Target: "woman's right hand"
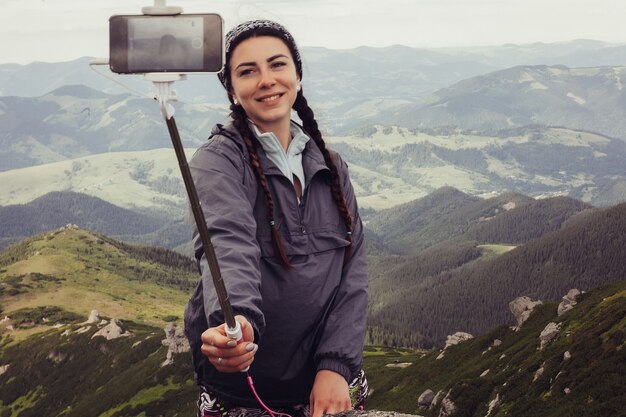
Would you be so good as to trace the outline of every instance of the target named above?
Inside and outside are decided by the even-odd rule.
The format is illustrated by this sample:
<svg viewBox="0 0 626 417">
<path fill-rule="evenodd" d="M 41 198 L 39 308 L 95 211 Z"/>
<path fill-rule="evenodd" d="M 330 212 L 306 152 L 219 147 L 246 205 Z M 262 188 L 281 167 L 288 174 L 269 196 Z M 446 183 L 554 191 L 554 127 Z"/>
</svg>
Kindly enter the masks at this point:
<svg viewBox="0 0 626 417">
<path fill-rule="evenodd" d="M 201 350 L 202 352 L 219 372 L 231 373 L 243 371 L 253 363 L 255 353 L 258 349 L 258 345 L 254 344 L 254 332 L 252 326 L 244 316 L 239 315 L 234 318 L 240 323 L 242 332 L 242 341 L 238 343 L 226 336 L 225 324 L 207 329 L 201 336 L 202 343 Z"/>
</svg>

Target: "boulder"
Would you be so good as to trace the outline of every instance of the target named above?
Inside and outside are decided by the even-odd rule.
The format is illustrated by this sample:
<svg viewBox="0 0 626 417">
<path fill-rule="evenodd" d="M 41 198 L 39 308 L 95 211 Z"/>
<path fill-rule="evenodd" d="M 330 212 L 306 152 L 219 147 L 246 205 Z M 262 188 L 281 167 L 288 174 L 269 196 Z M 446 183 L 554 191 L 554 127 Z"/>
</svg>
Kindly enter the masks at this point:
<svg viewBox="0 0 626 417">
<path fill-rule="evenodd" d="M 533 383 L 534 382 L 538 379 L 543 375 L 544 371 L 545 362 L 540 366 L 542 367 L 538 368 L 534 375 L 533 379 Z"/>
<path fill-rule="evenodd" d="M 569 351 L 565 351 L 563 356 L 563 360 L 566 361 L 570 360 L 571 358 L 571 353 Z"/>
<path fill-rule="evenodd" d="M 500 405 L 501 401 L 498 393 L 495 398 L 491 401 L 490 400 L 488 411 L 485 417 L 487 417 L 491 415 L 492 411 Z"/>
<path fill-rule="evenodd" d="M 92 323 L 96 323 L 101 320 L 98 310 L 94 310 L 96 309 L 92 310 L 87 321 L 85 323 L 91 324 Z"/>
<path fill-rule="evenodd" d="M 439 390 L 435 396 L 431 404 L 431 408 L 437 404 L 438 404 L 444 395 L 444 391 L 443 390 Z"/>
<path fill-rule="evenodd" d="M 450 392 L 452 391 L 449 391 L 445 398 L 442 401 L 440 411 L 438 417 L 447 417 L 451 415 L 456 412 L 456 406 L 452 401 L 450 398 Z"/>
<path fill-rule="evenodd" d="M 557 308 L 557 312 L 558 316 L 560 316 L 573 308 L 577 304 L 577 300 L 581 293 L 578 289 L 570 289 L 566 295 L 562 297 L 562 301 Z"/>
<path fill-rule="evenodd" d="M 2 375 L 7 372 L 10 366 L 10 364 L 6 364 L 4 365 L 0 365 L 0 375 Z"/>
<path fill-rule="evenodd" d="M 431 405 L 435 396 L 434 392 L 432 390 L 428 389 L 427 389 L 419 396 L 418 401 L 418 407 L 422 410 L 427 410 Z"/>
<path fill-rule="evenodd" d="M 509 303 L 509 307 L 516 320 L 517 325 L 513 330 L 520 330 L 521 326 L 530 316 L 535 307 L 542 304 L 541 300 L 533 301 L 528 297 L 524 296 L 515 299 Z"/>
<path fill-rule="evenodd" d="M 116 319 L 111 319 L 111 322 L 106 326 L 101 329 L 92 336 L 92 338 L 99 336 L 105 337 L 107 341 L 115 339 L 122 337 L 126 337 L 131 336 L 131 333 L 124 331 L 117 323 Z"/>
<path fill-rule="evenodd" d="M 473 335 L 463 332 L 457 332 L 452 335 L 448 335 L 444 349 L 446 349 L 449 347 L 460 343 L 473 338 Z"/>
<path fill-rule="evenodd" d="M 162 344 L 169 347 L 166 355 L 166 359 L 161 366 L 166 366 L 171 364 L 174 362 L 173 355 L 179 353 L 185 353 L 190 351 L 190 345 L 182 329 L 177 328 L 176 323 L 170 322 L 164 329 L 166 338 L 162 340 Z"/>
<path fill-rule="evenodd" d="M 560 325 L 553 322 L 549 322 L 541 333 L 539 337 L 540 341 L 540 345 L 539 350 L 541 350 L 560 333 Z"/>
</svg>

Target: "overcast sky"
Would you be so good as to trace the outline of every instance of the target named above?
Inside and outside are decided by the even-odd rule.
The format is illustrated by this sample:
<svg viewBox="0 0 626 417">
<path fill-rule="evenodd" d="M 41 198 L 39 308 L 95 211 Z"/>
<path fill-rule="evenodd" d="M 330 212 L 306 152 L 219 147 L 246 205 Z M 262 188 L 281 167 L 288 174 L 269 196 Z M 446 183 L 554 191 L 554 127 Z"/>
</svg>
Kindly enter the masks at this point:
<svg viewBox="0 0 626 417">
<path fill-rule="evenodd" d="M 617 43 L 626 43 L 626 0 L 255 0 L 170 0 L 167 4 L 183 6 L 185 13 L 217 12 L 222 15 L 228 28 L 244 20 L 261 17 L 276 20 L 288 27 L 301 46 L 321 46 L 338 49 L 360 46 L 385 46 L 396 44 L 418 47 L 497 45 L 508 43 L 554 42 L 585 38 Z M 71 60 L 83 56 L 108 57 L 108 17 L 114 14 L 139 14 L 142 6 L 152 5 L 154 1 L 144 0 L 0 0 L 0 63 L 28 63 L 34 61 L 54 62 Z"/>
</svg>

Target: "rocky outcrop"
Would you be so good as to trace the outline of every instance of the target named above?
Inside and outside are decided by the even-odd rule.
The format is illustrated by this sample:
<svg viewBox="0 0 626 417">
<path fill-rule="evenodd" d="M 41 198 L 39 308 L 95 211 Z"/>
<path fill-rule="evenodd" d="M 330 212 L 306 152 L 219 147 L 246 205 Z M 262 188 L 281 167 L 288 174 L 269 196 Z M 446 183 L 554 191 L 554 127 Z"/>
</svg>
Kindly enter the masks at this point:
<svg viewBox="0 0 626 417">
<path fill-rule="evenodd" d="M 190 345 L 182 329 L 177 328 L 176 323 L 167 323 L 169 324 L 164 328 L 166 339 L 161 341 L 164 346 L 168 346 L 168 351 L 166 356 L 166 360 L 162 363 L 161 367 L 173 364 L 173 354 L 190 352 Z"/>
<path fill-rule="evenodd" d="M 457 332 L 452 335 L 448 335 L 444 349 L 445 349 L 449 347 L 460 343 L 473 338 L 473 335 L 470 334 L 465 332 Z"/>
<path fill-rule="evenodd" d="M 438 360 L 443 358 L 445 355 L 445 351 L 451 346 L 456 345 L 460 343 L 473 338 L 473 335 L 465 332 L 457 332 L 452 335 L 448 335 L 445 345 L 443 349 L 436 359 Z"/>
<path fill-rule="evenodd" d="M 85 324 L 90 324 L 99 322 L 101 319 L 98 310 L 94 310 L 96 309 L 92 310 L 89 316 L 87 322 L 86 320 Z"/>
<path fill-rule="evenodd" d="M 573 308 L 577 304 L 577 300 L 581 293 L 578 289 L 570 289 L 566 295 L 562 297 L 562 301 L 557 308 L 557 312 L 558 316 L 560 316 Z"/>
<path fill-rule="evenodd" d="M 540 345 L 539 350 L 541 350 L 559 334 L 560 330 L 560 325 L 553 322 L 550 322 L 544 329 L 541 333 L 539 337 L 540 341 Z"/>
<path fill-rule="evenodd" d="M 491 401 L 490 400 L 488 411 L 485 417 L 486 417 L 490 416 L 494 409 L 498 407 L 500 405 L 501 401 L 498 393 L 495 398 Z"/>
<path fill-rule="evenodd" d="M 516 320 L 517 326 L 513 329 L 516 331 L 520 329 L 522 325 L 530 316 L 535 307 L 542 304 L 542 302 L 538 300 L 533 302 L 529 297 L 523 296 L 515 299 L 509 303 L 509 307 Z"/>
<path fill-rule="evenodd" d="M 445 398 L 442 401 L 440 411 L 438 417 L 447 417 L 453 414 L 456 410 L 456 405 L 451 401 L 450 396 L 451 391 L 449 391 Z"/>
<path fill-rule="evenodd" d="M 431 390 L 427 389 L 419 396 L 418 401 L 418 407 L 422 410 L 427 410 L 431 405 L 435 397 L 435 393 Z"/>
<path fill-rule="evenodd" d="M 101 329 L 92 336 L 92 338 L 99 336 L 105 337 L 107 341 L 115 339 L 122 337 L 127 337 L 131 336 L 131 333 L 124 330 L 118 325 L 116 319 L 111 319 L 111 322 L 106 326 Z"/>
<path fill-rule="evenodd" d="M 542 376 L 544 372 L 545 368 L 545 361 L 537 370 L 534 375 L 533 379 L 533 383 L 534 382 Z"/>
</svg>

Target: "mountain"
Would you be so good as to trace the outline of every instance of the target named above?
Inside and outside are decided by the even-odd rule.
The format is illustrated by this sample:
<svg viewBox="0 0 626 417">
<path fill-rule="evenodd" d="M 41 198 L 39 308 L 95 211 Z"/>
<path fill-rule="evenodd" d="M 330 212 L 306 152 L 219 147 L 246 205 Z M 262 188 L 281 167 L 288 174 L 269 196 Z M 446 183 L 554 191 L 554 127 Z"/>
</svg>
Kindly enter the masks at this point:
<svg viewBox="0 0 626 417">
<path fill-rule="evenodd" d="M 585 210 L 590 210 L 592 206 L 567 197 L 558 197 L 536 200 L 519 194 L 505 193 L 498 196 L 484 199 L 469 195 L 451 187 L 444 187 L 424 197 L 380 212 L 372 216 L 366 223 L 366 227 L 373 232 L 386 248 L 397 254 L 417 253 L 428 248 L 452 240 L 474 240 L 481 243 L 504 244 L 520 244 L 557 230 L 572 216 Z"/>
<path fill-rule="evenodd" d="M 444 186 L 452 186 L 467 194 L 489 196 L 509 192 L 538 197 L 565 195 L 597 205 L 612 205 L 626 200 L 626 175 L 623 169 L 626 164 L 626 142 L 584 132 L 553 128 L 523 128 L 492 136 L 482 136 L 452 132 L 437 135 L 405 129 L 377 126 L 369 136 L 327 137 L 328 146 L 339 152 L 350 165 L 350 175 L 362 209 L 377 210 L 385 209 L 423 197 Z M 66 190 L 88 194 L 118 206 L 134 210 L 164 212 L 182 218 L 186 212 L 186 197 L 172 147 L 140 152 L 108 152 L 65 161 L 0 172 L 0 205 L 25 204 L 50 192 Z M 186 157 L 190 157 L 194 149 L 188 149 Z"/>
<path fill-rule="evenodd" d="M 508 319 L 508 302 L 521 295 L 547 300 L 558 299 L 571 288 L 589 290 L 603 284 L 626 278 L 626 203 L 613 207 L 572 216 L 553 231 L 518 246 L 486 245 L 459 239 L 410 257 L 383 257 L 372 267 L 370 296 L 371 304 L 369 323 L 371 332 L 370 341 L 374 343 L 419 346 L 425 347 L 442 344 L 445 336 L 455 331 L 463 331 L 479 334 Z M 537 220 L 553 218 L 537 211 L 538 205 L 533 209 Z M 550 207 L 548 213 L 555 211 Z"/>
<path fill-rule="evenodd" d="M 623 66 L 626 62 L 626 46 L 581 39 L 567 42 L 452 48 L 414 48 L 398 45 L 380 48 L 364 47 L 340 50 L 317 47 L 302 47 L 300 51 L 303 59 L 307 93 L 319 98 L 319 102 L 342 100 L 341 96 L 346 95 L 344 102 L 374 97 L 389 97 L 391 91 L 405 97 L 420 96 L 469 77 L 519 65 L 565 65 L 570 67 Z M 0 64 L 0 95 L 9 96 L 35 97 L 44 95 L 64 85 L 81 84 L 107 93 L 116 94 L 127 92 L 117 84 L 90 70 L 89 63 L 93 58 L 83 57 L 72 61 L 56 63 L 34 62 L 26 65 Z M 188 101 L 218 104 L 225 101 L 225 92 L 213 74 L 191 74 L 187 81 L 176 84 L 178 92 Z M 112 74 L 107 67 L 96 66 L 97 71 L 151 95 L 153 88 L 139 76 Z"/>
<path fill-rule="evenodd" d="M 193 414 L 198 393 L 180 325 L 172 327 L 171 322 L 179 320 L 192 280 L 197 277 L 189 260 L 167 251 L 125 245 L 101 235 L 72 227 L 68 227 L 33 237 L 0 253 L 0 304 L 4 318 L 0 323 L 0 411 L 3 415 L 132 416 L 146 415 L 180 416 Z M 454 404 L 457 412 L 448 416 L 485 416 L 493 401 L 489 415 L 527 416 L 600 415 L 620 416 L 626 402 L 623 391 L 626 360 L 624 346 L 626 303 L 626 281 L 622 280 L 581 295 L 571 310 L 558 317 L 556 303 L 547 303 L 536 308 L 518 332 L 500 325 L 473 339 L 440 350 L 422 351 L 374 346 L 366 347 L 364 365 L 372 393 L 367 409 L 392 410 L 432 417 Z M 430 408 L 419 408 L 418 399 L 427 388 L 439 394 Z M 541 350 L 540 334 L 552 322 L 560 330 Z M 101 313 L 85 319 L 94 307 Z"/>
<path fill-rule="evenodd" d="M 422 250 L 449 239 L 463 235 L 470 227 L 493 217 L 498 218 L 497 214 L 514 208 L 519 205 L 529 204 L 532 199 L 521 195 L 506 194 L 490 199 L 483 199 L 466 194 L 452 187 L 443 187 L 424 197 L 380 212 L 373 216 L 366 224 L 367 228 L 372 230 L 393 253 L 402 254 L 416 253 Z"/>
<path fill-rule="evenodd" d="M 170 416 L 183 409 L 189 415 L 196 393 L 188 353 L 175 355 L 173 365 L 163 366 L 168 349 L 161 341 L 166 338 L 163 329 L 167 323 L 182 319 L 184 306 L 198 278 L 195 261 L 165 249 L 128 245 L 99 234 L 69 226 L 34 236 L 0 252 L 0 310 L 5 318 L 0 324 L 0 413 L 12 415 L 53 415 L 92 416 L 107 412 L 111 415 L 130 415 L 133 407 L 155 415 L 154 409 L 167 408 Z M 85 322 L 94 309 L 101 314 Z"/>
<path fill-rule="evenodd" d="M 626 312 L 626 281 L 622 280 L 582 294 L 574 308 L 562 315 L 557 315 L 557 303 L 547 303 L 535 308 L 527 321 L 516 332 L 503 325 L 474 338 L 440 350 L 416 352 L 402 349 L 370 348 L 366 350 L 365 368 L 368 375 L 376 375 L 376 388 L 368 402 L 368 408 L 396 411 L 430 417 L 444 416 L 461 417 L 507 416 L 512 417 L 540 416 L 545 417 L 580 416 L 623 416 L 626 408 L 626 393 L 622 388 L 626 380 L 625 318 Z M 541 348 L 540 334 L 551 324 L 553 339 Z M 429 396 L 424 394 L 428 389 L 433 393 Z"/>
<path fill-rule="evenodd" d="M 11 97 L 0 97 L 0 171 L 76 158 L 81 156 L 114 151 L 130 151 L 172 147 L 167 130 L 156 103 L 147 97 L 141 98 L 128 95 L 110 95 L 82 86 L 75 85 L 61 87 L 43 96 L 35 98 Z M 226 113 L 223 107 L 185 103 L 179 105 L 178 122 L 182 141 L 187 146 L 196 147 L 207 138 L 213 125 L 224 118 Z"/>
<path fill-rule="evenodd" d="M 541 65 L 537 66 L 519 66 L 467 79 L 440 90 L 420 103 L 407 105 L 386 112 L 376 117 L 376 122 L 382 117 L 389 120 L 390 124 L 415 128 L 426 128 L 449 127 L 484 132 L 501 130 L 530 125 L 559 126 L 596 133 L 626 140 L 626 123 L 623 116 L 626 112 L 626 91 L 622 88 L 626 80 L 626 67 L 606 67 L 574 68 Z"/>
<path fill-rule="evenodd" d="M 0 305 L 5 315 L 24 307 L 32 308 L 55 305 L 87 317 L 93 308 L 122 320 L 131 320 L 150 325 L 164 325 L 166 318 L 173 316 L 182 317 L 182 309 L 197 280 L 197 269 L 194 260 L 167 249 L 126 244 L 97 233 L 84 230 L 71 225 L 28 238 L 0 252 Z"/>
<path fill-rule="evenodd" d="M 626 200 L 623 168 L 626 164 L 626 141 L 592 133 L 560 128 L 528 127 L 487 134 L 478 134 L 454 129 L 431 131 L 376 125 L 358 135 L 328 138 L 329 145 L 350 163 L 351 174 L 361 206 L 380 209 L 407 202 L 426 195 L 443 186 L 451 186 L 473 195 L 489 195 L 506 191 L 537 197 L 565 195 L 597 204 L 610 205 Z"/>
<path fill-rule="evenodd" d="M 77 224 L 84 228 L 96 231 L 110 236 L 141 235 L 157 231 L 167 220 L 121 208 L 95 197 L 73 192 L 51 192 L 26 204 L 0 207 L 0 242 L 4 242 L 0 247 L 35 234 L 54 229 L 70 224 Z"/>
</svg>

